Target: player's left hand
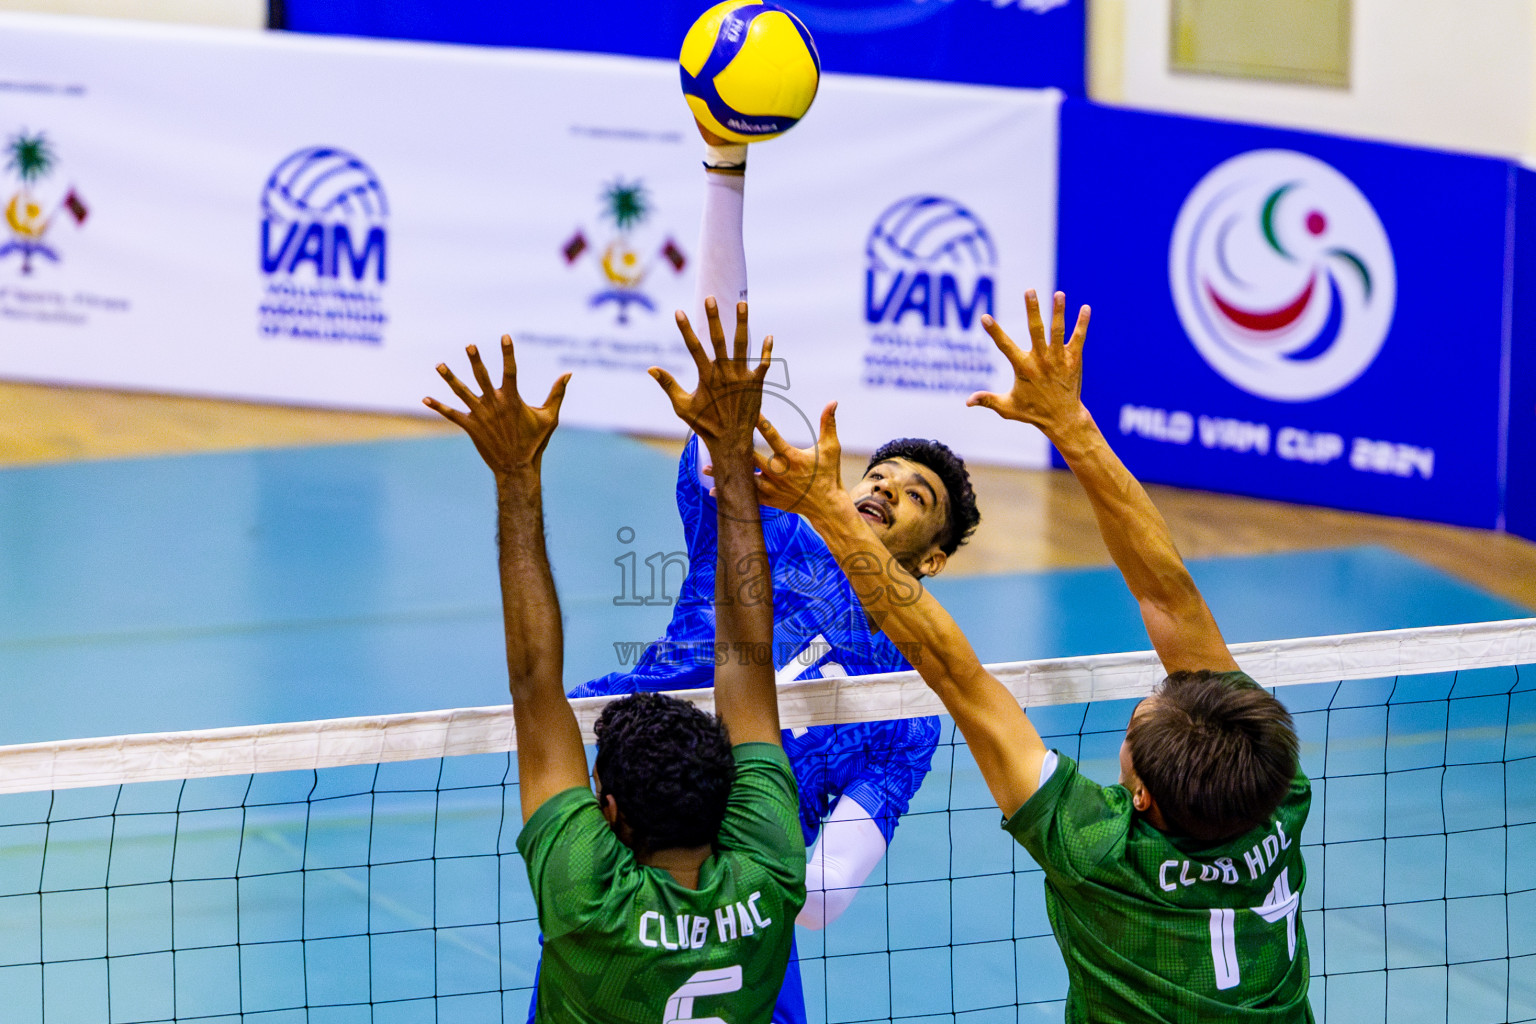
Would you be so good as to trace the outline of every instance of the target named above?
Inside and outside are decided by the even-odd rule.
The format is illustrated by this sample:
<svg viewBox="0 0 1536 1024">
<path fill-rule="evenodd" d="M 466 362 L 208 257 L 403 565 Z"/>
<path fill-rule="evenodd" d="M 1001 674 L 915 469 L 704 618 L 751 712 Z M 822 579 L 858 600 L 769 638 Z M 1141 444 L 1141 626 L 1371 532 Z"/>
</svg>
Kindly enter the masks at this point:
<svg viewBox="0 0 1536 1024">
<path fill-rule="evenodd" d="M 818 440 L 812 448 L 798 449 L 790 445 L 766 418 L 759 418 L 758 429 L 771 448 L 772 456 L 756 455 L 758 489 L 760 502 L 776 508 L 798 512 L 814 520 L 818 513 L 828 512 L 837 507 L 840 499 L 847 503 L 848 497 L 841 480 L 841 451 L 835 423 L 836 402 L 831 402 L 822 411 Z"/>
<path fill-rule="evenodd" d="M 752 452 L 753 432 L 760 415 L 763 384 L 771 363 L 773 337 L 765 337 L 760 357 L 755 366 L 748 358 L 748 311 L 746 302 L 738 302 L 735 334 L 729 354 L 716 300 L 708 298 L 705 303 L 712 357 L 705 352 L 688 319 L 680 309 L 676 314 L 677 325 L 698 370 L 698 387 L 691 393 L 684 390 L 670 373 L 659 367 L 651 367 L 648 372 L 662 386 L 679 418 L 701 438 L 716 461 L 729 456 L 743 456 Z"/>
<path fill-rule="evenodd" d="M 504 372 L 501 389 L 494 386 L 475 345 L 466 348 L 473 375 L 483 393 L 478 395 L 460 381 L 445 364 L 438 364 L 437 371 L 469 410 L 467 414 L 447 406 L 432 397 L 423 398 L 424 404 L 461 428 L 468 434 L 485 462 L 498 476 L 530 471 L 538 473 L 543 452 L 558 422 L 559 412 L 571 374 L 564 374 L 554 382 L 543 406 L 531 407 L 524 402 L 517 390 L 517 375 L 512 338 L 504 334 L 501 340 Z"/>
<path fill-rule="evenodd" d="M 1031 344 L 1028 351 L 1021 349 L 992 317 L 984 314 L 980 322 L 1010 364 L 1015 378 L 1009 393 L 978 392 L 970 396 L 966 405 L 988 407 L 1003 417 L 1035 425 L 1052 438 L 1059 437 L 1087 415 L 1081 401 L 1082 355 L 1091 312 L 1088 306 L 1081 307 L 1071 338 L 1065 336 L 1065 293 L 1054 293 L 1050 337 L 1048 341 L 1036 293 L 1032 289 L 1025 293 Z"/>
</svg>

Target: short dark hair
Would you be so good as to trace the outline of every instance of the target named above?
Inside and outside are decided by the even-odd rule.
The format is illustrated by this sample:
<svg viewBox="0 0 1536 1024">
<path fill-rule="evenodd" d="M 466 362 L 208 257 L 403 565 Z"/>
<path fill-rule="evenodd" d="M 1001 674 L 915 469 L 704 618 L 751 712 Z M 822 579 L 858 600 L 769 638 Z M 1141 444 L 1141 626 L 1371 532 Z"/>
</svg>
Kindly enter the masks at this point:
<svg viewBox="0 0 1536 1024">
<path fill-rule="evenodd" d="M 871 457 L 865 472 L 880 462 L 901 458 L 923 465 L 938 475 L 948 495 L 948 516 L 946 524 L 937 540 L 942 551 L 951 556 L 974 532 L 981 518 L 965 462 L 946 445 L 936 440 L 913 438 L 898 438 L 885 443 Z"/>
<path fill-rule="evenodd" d="M 1267 821 L 1288 792 L 1297 770 L 1299 749 L 1290 714 L 1274 696 L 1240 673 L 1202 671 L 1172 673 L 1154 690 L 1149 710 L 1134 720 L 1126 733 L 1132 765 L 1172 832 L 1205 841 L 1231 839 Z"/>
<path fill-rule="evenodd" d="M 596 770 L 603 795 L 611 795 L 629 831 L 626 841 L 639 855 L 676 847 L 692 847 L 715 843 L 736 771 L 728 731 L 720 719 L 678 699 L 655 693 L 638 693 L 613 701 L 605 707 L 595 725 L 597 744 Z"/>
</svg>

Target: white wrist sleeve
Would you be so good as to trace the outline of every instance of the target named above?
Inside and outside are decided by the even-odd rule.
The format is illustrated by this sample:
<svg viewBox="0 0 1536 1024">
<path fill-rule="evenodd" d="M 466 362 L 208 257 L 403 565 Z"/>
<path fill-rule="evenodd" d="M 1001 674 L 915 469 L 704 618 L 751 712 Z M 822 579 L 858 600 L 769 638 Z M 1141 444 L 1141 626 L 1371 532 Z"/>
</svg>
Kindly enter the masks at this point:
<svg viewBox="0 0 1536 1024">
<path fill-rule="evenodd" d="M 747 299 L 747 274 L 743 235 L 744 175 L 712 173 L 705 171 L 705 198 L 698 253 L 694 310 L 692 318 L 696 334 L 707 340 L 704 300 L 709 296 L 715 296 L 720 311 L 721 321 L 728 339 L 735 326 L 735 303 Z"/>
</svg>

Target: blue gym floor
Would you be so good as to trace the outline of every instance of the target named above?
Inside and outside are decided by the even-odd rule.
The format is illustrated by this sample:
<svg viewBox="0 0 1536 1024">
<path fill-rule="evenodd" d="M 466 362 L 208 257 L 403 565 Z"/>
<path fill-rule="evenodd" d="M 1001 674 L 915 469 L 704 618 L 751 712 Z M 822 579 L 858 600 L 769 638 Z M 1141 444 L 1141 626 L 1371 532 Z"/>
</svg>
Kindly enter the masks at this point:
<svg viewBox="0 0 1536 1024">
<path fill-rule="evenodd" d="M 493 482 L 466 439 L 462 438 L 51 466 L 0 472 L 0 744 L 503 703 L 506 694 L 493 536 Z M 392 1000 L 361 1016 L 311 1011 L 310 1021 L 518 1020 L 537 947 L 525 880 L 503 877 L 501 914 L 514 905 L 521 924 L 486 925 L 485 887 L 516 860 L 495 828 L 458 850 L 444 831 L 501 811 L 500 760 L 470 759 L 484 775 L 450 820 L 412 788 L 396 821 L 375 796 L 376 828 L 440 861 L 391 896 L 389 871 L 282 873 L 325 855 L 319 804 L 292 819 L 212 825 L 172 847 L 119 845 L 110 872 L 168 881 L 120 890 L 150 900 L 163 888 L 234 895 L 235 880 L 196 867 L 196 850 L 226 848 L 292 865 L 240 880 L 239 895 L 261 915 L 238 932 L 242 944 L 270 926 L 274 945 L 243 946 L 244 960 L 185 946 L 204 924 L 182 894 L 135 917 L 113 902 L 111 986 L 104 960 L 105 903 L 44 926 L 43 957 L 84 960 L 36 969 L 3 965 L 34 961 L 36 885 L 13 867 L 43 863 L 26 825 L 0 829 L 0 1002 L 25 1021 L 142 1020 L 223 1014 L 324 992 Z M 1343 973 L 1314 983 L 1313 1005 L 1340 1020 L 1503 1019 L 1522 983 L 1445 965 L 1492 933 L 1536 951 L 1536 930 L 1503 905 L 1512 877 L 1464 879 L 1449 828 L 1485 807 L 1516 871 L 1516 828 L 1501 830 L 1504 784 L 1426 792 L 1428 823 L 1393 832 L 1391 800 L 1331 778 L 1338 755 L 1385 779 L 1403 755 L 1387 752 L 1386 721 L 1320 720 L 1333 694 L 1290 687 L 1310 772 L 1320 779 L 1327 748 L 1329 812 L 1318 799 L 1306 835 L 1310 870 L 1306 912 L 1314 969 Z M 868 891 L 825 933 L 799 933 L 811 1019 L 1061 1020 L 1064 969 L 1044 921 L 1038 874 L 1007 838 L 969 757 L 944 746 Z M 566 620 L 567 678 L 572 684 L 617 668 L 614 642 L 645 642 L 661 632 L 669 608 L 622 603 L 650 586 L 646 557 L 683 548 L 673 502 L 674 459 L 629 439 L 563 428 L 545 456 L 548 535 Z M 1528 612 L 1388 550 L 1357 548 L 1202 561 L 1190 566 L 1231 642 L 1526 616 Z M 1147 640 L 1117 572 L 1108 569 L 936 579 L 931 585 L 989 662 L 1146 648 Z M 1042 732 L 1108 782 L 1130 702 L 1040 712 Z M 44 917 L 72 889 L 107 885 L 106 861 L 57 825 L 42 884 Z M 38 806 L 56 822 L 124 802 L 158 812 L 185 811 L 174 787 L 76 791 Z M 379 927 L 392 933 L 316 946 L 317 920 L 355 918 Z M 174 979 L 168 954 L 121 956 L 123 949 L 154 948 L 171 915 L 178 935 Z M 1351 823 L 1387 814 L 1381 838 L 1352 843 Z M 482 981 L 492 991 L 472 1004 L 431 997 Z M 0 800 L 0 826 L 22 821 L 34 799 Z M 1430 745 L 1454 753 L 1457 741 L 1443 716 Z M 1405 851 L 1411 867 L 1382 885 L 1383 870 Z M 188 789 L 201 799 L 229 786 L 211 779 Z M 253 904 L 246 891 L 269 877 L 273 885 Z M 1412 915 L 1446 905 L 1438 924 Z M 457 865 L 466 873 L 452 886 L 441 873 Z M 1401 968 L 1391 995 L 1382 968 Z M 1337 902 L 1364 891 L 1361 910 Z M 380 776 L 421 774 L 408 764 Z M 1006 1006 L 967 1018 L 967 1007 Z"/>
<path fill-rule="evenodd" d="M 250 724 L 505 703 L 506 697 L 494 545 L 493 482 L 466 438 L 56 465 L 0 472 L 0 684 L 7 696 L 0 743 Z M 615 602 L 651 587 L 647 557 L 684 548 L 673 502 L 675 460 L 648 446 L 613 435 L 562 428 L 545 457 L 549 545 L 566 621 L 566 676 L 572 684 L 618 668 L 615 642 L 646 642 L 660 634 L 669 608 Z M 1191 567 L 1231 642 L 1515 617 L 1530 613 L 1389 550 L 1358 548 L 1200 561 Z M 1090 570 L 936 579 L 932 586 L 988 662 L 1147 648 L 1148 641 L 1116 571 Z M 680 568 L 666 565 L 657 594 L 675 593 Z"/>
</svg>

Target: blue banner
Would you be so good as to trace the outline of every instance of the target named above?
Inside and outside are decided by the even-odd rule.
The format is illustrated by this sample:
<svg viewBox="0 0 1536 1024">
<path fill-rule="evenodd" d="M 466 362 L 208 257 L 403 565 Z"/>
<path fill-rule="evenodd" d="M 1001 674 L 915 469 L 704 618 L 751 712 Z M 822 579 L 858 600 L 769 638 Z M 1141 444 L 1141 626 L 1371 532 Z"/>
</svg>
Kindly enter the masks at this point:
<svg viewBox="0 0 1536 1024">
<path fill-rule="evenodd" d="M 1070 303 L 1094 306 L 1093 328 L 1086 352 L 1085 399 L 1117 451 L 1142 479 L 1270 498 L 1490 528 L 1500 520 L 1501 376 L 1505 329 L 1505 270 L 1510 168 L 1503 162 L 1263 128 L 1117 110 L 1069 100 L 1062 112 L 1058 279 Z"/>
<path fill-rule="evenodd" d="M 1536 541 L 1536 174 L 1522 168 L 1515 171 L 1515 245 L 1513 267 L 1509 376 L 1506 512 L 1505 528 L 1510 532 Z"/>
<path fill-rule="evenodd" d="M 1058 88 L 1070 95 L 1085 94 L 1085 0 L 788 0 L 783 4 L 800 17 L 813 33 L 826 71 L 1009 86 Z M 304 32 L 596 52 L 676 60 L 683 36 L 695 18 L 711 5 L 708 0 L 581 0 L 571 3 L 486 3 L 479 0 L 286 0 L 285 28 Z"/>
</svg>

